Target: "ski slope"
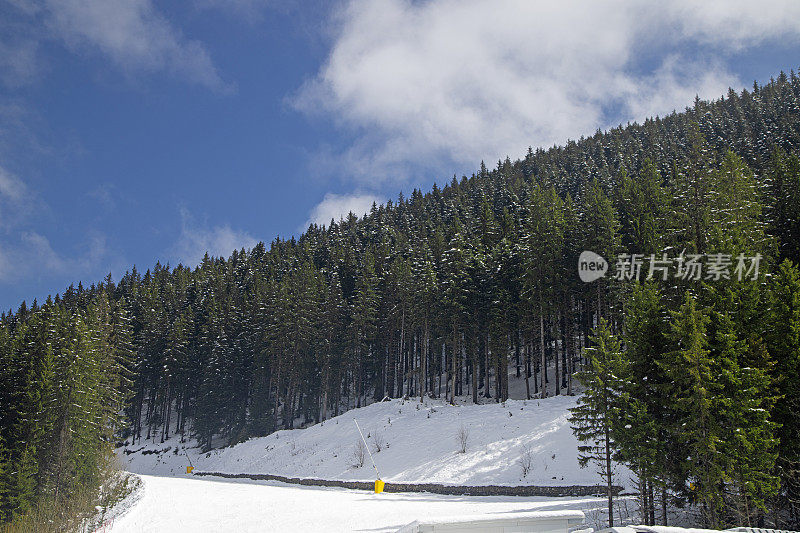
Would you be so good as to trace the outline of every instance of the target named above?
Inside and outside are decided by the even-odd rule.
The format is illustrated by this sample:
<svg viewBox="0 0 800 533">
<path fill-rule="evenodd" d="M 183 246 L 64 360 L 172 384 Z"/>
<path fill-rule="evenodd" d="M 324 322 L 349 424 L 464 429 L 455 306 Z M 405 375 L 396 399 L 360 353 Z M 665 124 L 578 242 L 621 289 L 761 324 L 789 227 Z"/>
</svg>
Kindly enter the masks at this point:
<svg viewBox="0 0 800 533">
<path fill-rule="evenodd" d="M 392 400 L 353 410 L 306 429 L 281 431 L 233 446 L 201 454 L 194 440 L 181 444 L 177 437 L 164 442 L 143 442 L 118 451 L 126 469 L 135 473 L 173 476 L 185 473 L 188 455 L 197 470 L 228 473 L 273 474 L 291 477 L 370 481 L 376 478 L 368 456 L 361 467 L 355 467 L 354 452 L 360 439 L 354 418 L 361 426 L 382 478 L 387 482 L 432 483 L 463 485 L 594 485 L 601 482 L 594 467 L 579 468 L 577 460 L 577 442 L 568 423 L 569 408 L 576 406 L 576 397 L 559 396 L 538 400 L 509 400 L 503 404 L 493 403 L 474 405 L 468 401 L 452 406 L 441 400 Z M 462 426 L 469 432 L 465 453 L 459 453 L 457 434 Z M 620 466 L 615 484 L 630 487 L 631 474 Z M 524 476 L 521 464 L 527 455 L 530 459 L 530 471 Z"/>
<path fill-rule="evenodd" d="M 173 532 L 290 532 L 294 531 L 337 532 L 367 531 L 372 532 L 393 532 L 411 521 L 487 515 L 501 517 L 520 512 L 546 512 L 582 509 L 587 514 L 587 524 L 602 515 L 604 498 L 457 497 L 417 493 L 373 494 L 366 491 L 288 485 L 275 482 L 230 481 L 220 479 L 154 476 L 143 475 L 143 495 L 129 512 L 116 519 L 111 529 L 112 533 Z"/>
</svg>

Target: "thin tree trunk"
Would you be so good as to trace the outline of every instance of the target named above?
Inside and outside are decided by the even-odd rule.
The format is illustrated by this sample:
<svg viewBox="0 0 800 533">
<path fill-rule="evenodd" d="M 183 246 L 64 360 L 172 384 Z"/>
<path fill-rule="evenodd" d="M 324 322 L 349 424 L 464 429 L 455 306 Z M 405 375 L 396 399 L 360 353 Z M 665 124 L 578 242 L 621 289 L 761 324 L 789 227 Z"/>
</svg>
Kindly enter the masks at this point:
<svg viewBox="0 0 800 533">
<path fill-rule="evenodd" d="M 525 377 L 526 395 L 526 399 L 529 400 L 531 399 L 530 386 L 530 347 L 527 342 L 524 344 L 525 356 Z"/>
<path fill-rule="evenodd" d="M 544 330 L 543 307 L 542 302 L 540 297 L 539 305 L 540 339 L 541 362 L 540 373 L 541 385 L 540 383 L 541 397 L 543 398 L 547 397 L 546 378 L 546 365 L 545 342 Z"/>
<path fill-rule="evenodd" d="M 427 391 L 427 363 L 429 343 L 429 339 L 428 322 L 426 317 L 424 321 L 423 331 L 422 348 L 420 363 L 420 401 L 423 402 L 425 394 Z"/>
<path fill-rule="evenodd" d="M 451 383 L 450 390 L 450 401 L 451 405 L 454 405 L 455 401 L 456 368 L 456 362 L 458 346 L 457 337 L 457 327 L 454 321 L 453 326 L 453 341 L 451 361 L 451 374 L 450 379 Z"/>
<path fill-rule="evenodd" d="M 608 505 L 608 509 L 609 527 L 614 527 L 613 514 L 613 492 L 611 459 L 610 440 L 609 428 L 606 425 L 605 430 L 605 465 L 607 481 Z"/>
<path fill-rule="evenodd" d="M 404 391 L 403 382 L 405 378 L 405 363 L 404 359 L 405 337 L 405 309 L 403 309 L 401 317 L 401 331 L 398 358 L 400 362 L 400 371 L 398 377 L 398 396 L 403 396 Z"/>
<path fill-rule="evenodd" d="M 554 378 L 555 384 L 555 395 L 560 395 L 561 388 L 559 362 L 559 354 L 558 339 L 559 335 L 555 335 L 554 342 L 554 358 L 555 372 Z M 556 323 L 560 328 L 560 312 L 557 318 Z M 562 347 L 563 351 L 563 344 Z"/>
<path fill-rule="evenodd" d="M 491 396 L 490 387 L 491 389 L 490 376 L 490 361 L 491 357 L 490 340 L 490 335 L 488 332 L 486 336 L 485 353 L 485 387 L 484 396 L 489 399 Z"/>
<path fill-rule="evenodd" d="M 478 352 L 479 348 L 476 342 L 472 350 L 472 378 L 471 382 L 472 392 L 472 398 L 473 404 L 478 404 L 478 383 L 480 379 L 479 372 L 479 354 Z"/>
<path fill-rule="evenodd" d="M 655 525 L 655 514 L 654 493 L 652 481 L 648 481 L 647 486 L 648 484 L 648 499 L 649 521 L 649 525 Z"/>
</svg>

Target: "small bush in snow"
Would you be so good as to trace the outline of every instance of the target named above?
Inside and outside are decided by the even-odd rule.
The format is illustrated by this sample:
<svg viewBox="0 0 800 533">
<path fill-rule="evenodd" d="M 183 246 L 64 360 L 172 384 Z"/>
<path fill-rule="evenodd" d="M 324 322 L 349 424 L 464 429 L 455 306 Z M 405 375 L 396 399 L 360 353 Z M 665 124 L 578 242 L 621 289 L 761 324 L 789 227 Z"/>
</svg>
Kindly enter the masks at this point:
<svg viewBox="0 0 800 533">
<path fill-rule="evenodd" d="M 352 466 L 355 468 L 359 468 L 363 467 L 366 458 L 367 452 L 366 448 L 362 440 L 359 439 L 354 446 L 352 453 Z"/>
<path fill-rule="evenodd" d="M 459 453 L 465 453 L 467 447 L 469 436 L 469 429 L 462 423 L 459 428 L 456 434 L 456 439 L 459 446 Z"/>
<path fill-rule="evenodd" d="M 522 451 L 519 461 L 519 464 L 522 470 L 523 477 L 527 476 L 531 469 L 533 456 L 532 452 L 528 445 L 524 445 Z"/>
<path fill-rule="evenodd" d="M 384 438 L 381 432 L 376 431 L 373 440 L 373 445 L 376 453 L 380 452 L 384 446 Z"/>
</svg>

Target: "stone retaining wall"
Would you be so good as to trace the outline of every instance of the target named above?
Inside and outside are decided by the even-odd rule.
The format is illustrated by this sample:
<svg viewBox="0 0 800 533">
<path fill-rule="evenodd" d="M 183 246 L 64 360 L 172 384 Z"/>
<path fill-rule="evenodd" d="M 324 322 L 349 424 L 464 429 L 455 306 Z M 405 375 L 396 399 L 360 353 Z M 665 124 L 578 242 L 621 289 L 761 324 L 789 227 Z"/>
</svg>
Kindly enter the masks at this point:
<svg viewBox="0 0 800 533">
<path fill-rule="evenodd" d="M 544 496 L 549 497 L 606 495 L 606 487 L 601 485 L 541 486 L 526 485 L 522 486 L 502 486 L 498 485 L 470 486 L 446 485 L 430 483 L 402 483 L 386 482 L 384 492 L 424 492 L 448 495 L 505 496 Z M 299 485 L 337 487 L 373 491 L 374 487 L 374 482 L 331 480 L 325 480 L 309 478 L 293 478 L 269 474 L 233 474 L 227 473 L 195 471 L 194 476 L 211 476 L 227 478 L 244 478 L 258 480 L 270 480 Z M 622 487 L 614 486 L 613 491 L 615 495 L 621 493 Z"/>
</svg>

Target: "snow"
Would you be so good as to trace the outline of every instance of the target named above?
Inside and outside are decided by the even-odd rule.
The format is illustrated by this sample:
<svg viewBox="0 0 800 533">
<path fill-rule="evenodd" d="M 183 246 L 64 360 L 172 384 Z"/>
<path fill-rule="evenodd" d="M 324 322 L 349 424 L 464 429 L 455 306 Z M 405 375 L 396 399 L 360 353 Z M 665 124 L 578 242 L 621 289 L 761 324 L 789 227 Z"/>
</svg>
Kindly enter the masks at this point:
<svg viewBox="0 0 800 533">
<path fill-rule="evenodd" d="M 197 471 L 256 474 L 260 473 L 312 478 L 372 481 L 376 478 L 368 457 L 360 469 L 353 466 L 353 452 L 360 437 L 353 419 L 358 419 L 383 480 L 387 482 L 432 483 L 467 485 L 596 485 L 601 482 L 595 468 L 578 468 L 577 442 L 568 423 L 569 409 L 577 404 L 577 397 L 560 396 L 537 400 L 512 400 L 473 406 L 469 398 L 461 398 L 454 407 L 441 400 L 390 400 L 354 410 L 305 429 L 283 431 L 203 454 L 193 439 L 183 443 L 175 436 L 165 442 L 140 442 L 117 450 L 125 469 L 140 474 L 143 483 L 136 504 L 113 523 L 113 533 L 164 531 L 393 531 L 414 521 L 444 520 L 448 517 L 510 516 L 514 513 L 584 510 L 589 526 L 601 523 L 604 515 L 605 497 L 579 497 L 449 496 L 425 493 L 372 493 L 367 491 L 285 484 L 279 482 L 187 476 L 187 452 Z M 470 431 L 465 453 L 459 453 L 457 433 L 462 426 Z M 630 472 L 619 466 L 616 484 L 632 487 Z M 523 477 L 520 459 L 527 449 L 531 452 L 531 470 Z M 378 453 L 375 443 L 382 439 L 383 447 Z"/>
<path fill-rule="evenodd" d="M 175 437 L 163 443 L 149 442 L 128 446 L 119 454 L 127 470 L 141 474 L 182 475 L 189 463 L 183 453 L 187 452 L 197 471 L 256 474 L 261 473 L 295 477 L 347 480 L 374 481 L 375 475 L 368 456 L 362 468 L 354 467 L 353 452 L 360 438 L 354 420 L 360 424 L 383 480 L 387 482 L 432 483 L 467 485 L 595 485 L 602 482 L 593 467 L 579 468 L 577 460 L 577 440 L 572 433 L 568 420 L 570 408 L 577 404 L 577 397 L 559 396 L 538 400 L 509 400 L 503 404 L 493 403 L 472 405 L 467 398 L 453 407 L 442 400 L 391 400 L 352 410 L 319 424 L 303 429 L 281 431 L 236 445 L 201 454 L 194 440 L 182 444 Z M 462 424 L 469 432 L 466 453 L 458 453 L 457 433 Z M 526 449 L 532 453 L 531 470 L 523 477 L 520 459 Z M 631 487 L 630 472 L 619 466 L 616 484 Z M 376 452 L 376 436 L 384 442 L 383 450 Z"/>
<path fill-rule="evenodd" d="M 434 520 L 452 516 L 503 517 L 534 511 L 599 510 L 604 504 L 604 498 L 457 497 L 416 493 L 373 494 L 365 491 L 288 485 L 276 482 L 237 481 L 203 478 L 169 477 L 143 475 L 144 493 L 136 506 L 115 522 L 111 531 L 117 533 L 204 531 L 268 532 L 305 531 L 348 532 L 354 531 L 393 532 L 415 520 Z"/>
</svg>

